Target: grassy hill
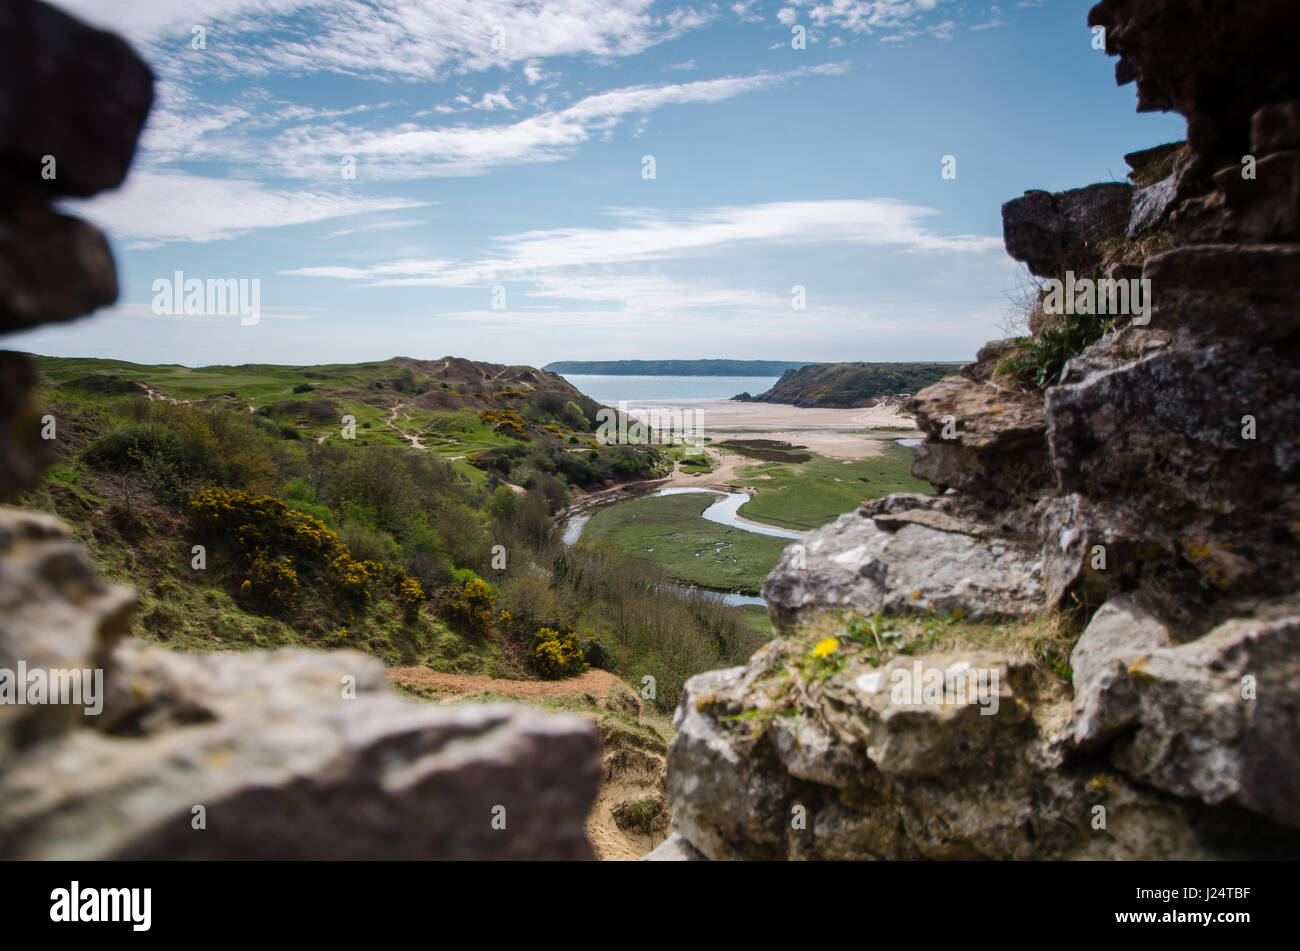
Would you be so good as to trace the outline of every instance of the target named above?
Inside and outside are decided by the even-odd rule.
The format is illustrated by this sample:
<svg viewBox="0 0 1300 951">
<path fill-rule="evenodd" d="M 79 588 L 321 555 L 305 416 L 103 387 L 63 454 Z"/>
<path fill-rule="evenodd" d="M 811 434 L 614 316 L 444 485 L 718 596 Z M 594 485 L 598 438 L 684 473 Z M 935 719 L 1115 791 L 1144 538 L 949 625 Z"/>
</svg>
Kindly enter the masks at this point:
<svg viewBox="0 0 1300 951">
<path fill-rule="evenodd" d="M 881 398 L 914 393 L 958 371 L 960 363 L 836 363 L 811 365 L 785 372 L 777 383 L 769 390 L 756 396 L 744 392 L 733 398 L 738 400 L 786 404 L 804 407 L 857 408 L 872 405 Z"/>
<path fill-rule="evenodd" d="M 661 572 L 600 546 L 565 550 L 551 519 L 576 488 L 601 488 L 666 472 L 664 454 L 651 446 L 602 446 L 593 439 L 595 404 L 551 372 L 452 359 L 323 366 L 154 367 L 116 361 L 36 357 L 45 409 L 56 420 L 56 461 L 20 505 L 61 515 L 109 578 L 134 586 L 141 595 L 134 633 L 185 650 L 243 649 L 289 645 L 367 649 L 391 664 L 512 678 L 563 677 L 590 663 L 638 684 L 645 675 L 656 677 L 659 707 L 672 710 L 686 676 L 743 660 L 760 640 L 741 612 L 702 599 L 675 596 Z"/>
</svg>

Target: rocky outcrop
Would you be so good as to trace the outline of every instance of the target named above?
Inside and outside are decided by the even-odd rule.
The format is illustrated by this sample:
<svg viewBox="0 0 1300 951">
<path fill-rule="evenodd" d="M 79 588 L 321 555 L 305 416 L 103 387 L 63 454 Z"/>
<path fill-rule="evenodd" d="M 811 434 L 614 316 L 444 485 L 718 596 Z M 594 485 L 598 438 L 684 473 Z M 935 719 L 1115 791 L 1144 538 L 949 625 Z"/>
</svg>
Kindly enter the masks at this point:
<svg viewBox="0 0 1300 951">
<path fill-rule="evenodd" d="M 350 650 L 322 654 L 298 650 L 198 656 L 181 654 L 129 639 L 107 660 L 106 697 L 93 728 L 70 729 L 6 758 L 0 773 L 0 854 L 15 859 L 590 859 L 584 821 L 599 784 L 599 754 L 592 726 L 578 716 L 542 714 L 509 704 L 442 707 L 405 700 L 390 692 L 380 660 Z"/>
<path fill-rule="evenodd" d="M 926 441 L 915 449 L 914 474 L 941 489 L 955 488 L 968 495 L 1000 506 L 1034 499 L 1051 484 L 1051 472 L 1048 456 L 1042 396 L 1006 381 L 953 376 L 922 391 L 907 404 L 907 410 L 915 415 L 917 427 L 927 435 Z"/>
<path fill-rule="evenodd" d="M 828 526 L 809 535 L 806 542 L 786 549 L 762 590 L 777 628 L 788 629 L 826 609 L 847 608 L 869 615 L 879 612 L 927 612 L 979 618 L 1019 617 L 1037 610 L 1043 597 L 1038 549 L 961 509 L 942 497 L 890 496 L 895 504 L 846 514 Z"/>
<path fill-rule="evenodd" d="M 1300 607 L 1294 601 L 1260 605 L 1253 617 L 1231 621 L 1188 643 L 1175 645 L 1172 632 L 1142 600 L 1120 595 L 1099 610 L 1075 647 L 1073 658 L 1076 692 L 1072 721 L 1074 746 L 1085 751 L 1106 745 L 1114 765 L 1139 782 L 1175 795 L 1212 804 L 1232 801 L 1294 828 L 1300 828 L 1300 724 L 1295 687 L 1300 672 Z"/>
<path fill-rule="evenodd" d="M 1088 25 L 1105 29 L 1106 52 L 1119 57 L 1115 74 L 1120 85 L 1136 81 L 1139 111 L 1175 111 L 1188 119 L 1188 143 L 1194 154 L 1194 163 L 1203 177 L 1229 164 L 1237 164 L 1247 152 L 1252 119 L 1262 107 L 1300 98 L 1300 69 L 1292 42 L 1300 27 L 1300 8 L 1290 0 L 1253 0 L 1248 4 L 1231 0 L 1103 0 L 1090 11 Z"/>
<path fill-rule="evenodd" d="M 991 342 L 963 372 L 917 394 L 909 406 L 926 436 L 913 470 L 941 490 L 936 496 L 896 495 L 869 503 L 788 549 L 763 588 L 781 638 L 744 666 L 689 680 L 668 764 L 675 834 L 708 858 L 1185 858 L 1294 856 L 1300 844 L 1300 428 L 1300 64 L 1292 49 L 1300 11 L 1291 0 L 1239 4 L 1224 0 L 1102 0 L 1089 16 L 1119 59 L 1118 79 L 1137 81 L 1140 109 L 1176 109 L 1188 117 L 1188 139 L 1127 156 L 1137 188 L 1109 183 L 1057 194 L 1034 191 L 1003 206 L 1007 249 L 1036 275 L 1149 280 L 1154 304 L 1148 314 L 1111 314 L 1089 334 L 1042 313 L 1029 321 L 1038 345 L 1069 357 L 1042 392 L 1011 379 L 1017 341 Z M 1057 608 L 1077 624 L 1068 664 L 1034 661 L 1041 640 L 1005 650 L 923 652 L 885 647 L 872 620 L 874 646 L 823 615 L 843 611 L 1026 619 Z M 941 691 L 930 701 L 894 691 L 927 671 L 941 684 L 977 671 L 989 681 L 979 703 Z"/>
<path fill-rule="evenodd" d="M 135 603 L 133 591 L 101 580 L 86 555 L 56 519 L 24 511 L 0 508 L 0 857 L 32 859 L 245 859 L 249 858 L 586 859 L 594 855 L 583 827 L 601 779 L 596 733 L 586 719 L 506 705 L 429 706 L 390 693 L 380 661 L 352 651 L 184 655 L 126 637 Z M 0 334 L 77 317 L 116 299 L 116 273 L 105 239 L 87 224 L 51 211 L 50 199 L 116 187 L 124 177 L 153 93 L 151 73 L 120 40 L 32 0 L 12 0 L 0 9 L 0 295 Z M 32 488 L 56 447 L 57 429 L 46 431 L 28 358 L 0 352 L 0 500 Z"/>
<path fill-rule="evenodd" d="M 1023 197 L 1006 203 L 1002 209 L 1005 242 L 1009 255 L 1028 264 L 1032 273 L 1041 277 L 1052 277 L 1069 268 L 1084 273 L 1100 261 L 1098 244 L 1126 234 L 1130 223 L 1133 186 L 1125 183 L 1104 183 L 1054 194 L 1039 190 L 1027 191 Z"/>
<path fill-rule="evenodd" d="M 674 722 L 679 732 L 671 750 L 668 781 L 676 835 L 709 859 L 1009 859 L 1220 858 L 1294 855 L 1300 833 L 1235 807 L 1210 807 L 1199 796 L 1185 797 L 1145 785 L 1097 756 L 1069 756 L 1070 698 L 1033 664 L 988 651 L 900 658 L 879 669 L 857 659 L 827 679 L 805 679 L 797 672 L 802 646 L 777 640 L 757 652 L 746 667 L 711 672 L 689 680 Z M 952 683 L 975 672 L 987 680 L 986 703 L 935 703 L 897 694 L 917 665 Z"/>
</svg>

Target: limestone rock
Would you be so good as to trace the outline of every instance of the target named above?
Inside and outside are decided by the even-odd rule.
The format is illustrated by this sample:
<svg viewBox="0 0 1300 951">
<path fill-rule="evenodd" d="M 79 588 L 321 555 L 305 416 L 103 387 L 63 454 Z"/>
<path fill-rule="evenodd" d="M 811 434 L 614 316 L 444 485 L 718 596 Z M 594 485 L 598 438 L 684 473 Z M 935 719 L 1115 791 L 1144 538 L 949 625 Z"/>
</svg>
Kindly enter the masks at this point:
<svg viewBox="0 0 1300 951">
<path fill-rule="evenodd" d="M 800 646 L 781 639 L 756 652 L 746 667 L 708 673 L 689 679 L 675 719 L 678 732 L 669 752 L 668 782 L 675 834 L 709 859 L 865 859 L 1198 858 L 1287 853 L 1300 838 L 1267 819 L 1233 816 L 1226 834 L 1221 812 L 1150 790 L 1088 760 L 1061 761 L 1054 730 L 1068 719 L 1068 703 L 1058 687 L 1024 660 L 988 652 L 897 658 L 881 669 L 854 662 L 824 681 L 804 680 L 795 667 Z M 985 699 L 997 698 L 996 709 L 951 695 L 948 702 L 930 703 L 898 692 L 914 665 L 959 676 L 985 672 Z M 1109 820 L 1103 830 L 1092 825 L 1096 807 L 1104 806 Z"/>
<path fill-rule="evenodd" d="M 1232 801 L 1290 826 L 1300 824 L 1300 613 L 1233 619 L 1191 643 L 1174 645 L 1159 620 L 1129 599 L 1099 612 L 1075 648 L 1076 679 L 1079 688 L 1074 717 L 1074 742 L 1085 749 L 1123 733 L 1112 749 L 1112 761 L 1134 779 L 1182 797 L 1196 797 L 1212 805 Z"/>
<path fill-rule="evenodd" d="M 1133 195 L 1132 208 L 1128 230 L 1128 237 L 1133 238 L 1162 224 L 1177 195 L 1178 184 L 1176 176 L 1172 175 L 1167 178 L 1149 186 L 1138 189 Z"/>
<path fill-rule="evenodd" d="M 641 861 L 707 861 L 706 857 L 679 834 L 671 834 L 664 842 L 641 858 Z"/>
<path fill-rule="evenodd" d="M 71 320 L 116 301 L 118 290 L 114 262 L 105 237 L 93 226 L 74 218 L 48 211 L 37 204 L 0 211 L 0 330 L 18 330 L 50 322 Z"/>
<path fill-rule="evenodd" d="M 955 488 L 976 497 L 1001 504 L 1035 497 L 1051 483 L 1041 394 L 1010 385 L 976 381 L 965 377 L 951 377 L 922 390 L 907 405 L 907 411 L 915 415 L 918 428 L 926 433 L 926 441 L 914 450 L 913 474 L 941 488 Z"/>
<path fill-rule="evenodd" d="M 580 716 L 543 714 L 513 705 L 434 706 L 389 694 L 380 661 L 351 650 L 320 654 L 298 650 L 198 656 L 174 653 L 137 641 L 127 641 L 116 654 L 102 728 L 71 731 L 9 759 L 0 780 L 0 853 L 12 858 L 251 859 L 591 859 L 583 824 L 599 784 L 599 759 L 593 727 Z M 206 828 L 195 829 L 193 808 L 204 806 Z M 345 678 L 355 678 L 355 698 L 344 696 Z"/>
<path fill-rule="evenodd" d="M 764 585 L 763 594 L 775 623 L 782 626 L 794 625 L 822 609 L 853 608 L 864 613 L 924 611 L 980 617 L 1016 617 L 1040 609 L 1042 593 L 1038 552 L 1032 546 L 1004 536 L 993 528 L 967 522 L 974 534 L 957 533 L 949 529 L 964 527 L 959 518 L 942 528 L 887 515 L 882 522 L 898 529 L 892 532 L 869 517 L 850 512 L 787 549 Z"/>
<path fill-rule="evenodd" d="M 70 539 L 63 524 L 49 515 L 0 508 L 0 670 L 16 673 L 21 665 L 32 671 L 102 669 L 107 665 L 109 648 L 126 634 L 136 598 L 128 588 L 100 581 L 85 552 Z M 8 751 L 28 745 L 41 738 L 87 725 L 95 719 L 84 714 L 84 707 L 67 704 L 24 704 L 0 702 L 0 761 Z"/>
<path fill-rule="evenodd" d="M 1284 593 L 1300 583 L 1294 560 L 1297 475 L 1300 468 L 1300 370 L 1280 353 L 1243 344 L 1217 344 L 1201 349 L 1163 351 L 1129 364 L 1094 374 L 1079 383 L 1049 390 L 1046 411 L 1052 462 L 1064 492 L 1081 494 L 1103 512 L 1123 506 L 1139 514 L 1140 538 L 1158 548 L 1181 551 L 1183 563 L 1195 571 L 1200 590 Z"/>
<path fill-rule="evenodd" d="M 88 27 L 59 10 L 35 0 L 8 0 L 0 10 L 0 155 L 4 158 L 2 178 L 9 192 L 16 187 L 38 190 L 50 196 L 86 196 L 121 185 L 153 99 L 153 74 L 118 36 Z M 55 178 L 42 175 L 45 155 L 55 158 Z"/>
<path fill-rule="evenodd" d="M 1230 342 L 1248 341 L 1261 344 L 1281 341 L 1300 331 L 1300 245 L 1257 245 L 1247 246 L 1211 244 L 1177 249 L 1156 255 L 1147 260 L 1143 275 L 1151 280 L 1153 289 L 1151 329 L 1178 333 L 1189 342 L 1219 340 Z"/>
<path fill-rule="evenodd" d="M 1107 52 L 1120 57 L 1116 70 L 1117 82 L 1137 81 L 1138 111 L 1177 111 L 1188 118 L 1188 143 L 1206 172 L 1241 159 L 1249 150 L 1250 120 L 1259 107 L 1300 97 L 1300 66 L 1295 55 L 1294 37 L 1300 29 L 1300 8 L 1291 0 L 1254 0 L 1248 4 L 1229 0 L 1102 0 L 1089 12 L 1088 25 L 1104 27 Z"/>
<path fill-rule="evenodd" d="M 1005 203 L 1002 208 L 1005 245 L 1010 256 L 1028 265 L 1032 273 L 1041 277 L 1055 277 L 1069 267 L 1081 273 L 1101 259 L 1096 246 L 1104 240 L 1125 235 L 1130 224 L 1133 186 L 1125 183 L 1102 183 L 1054 194 L 1039 190 L 1027 191 L 1023 197 Z"/>
</svg>

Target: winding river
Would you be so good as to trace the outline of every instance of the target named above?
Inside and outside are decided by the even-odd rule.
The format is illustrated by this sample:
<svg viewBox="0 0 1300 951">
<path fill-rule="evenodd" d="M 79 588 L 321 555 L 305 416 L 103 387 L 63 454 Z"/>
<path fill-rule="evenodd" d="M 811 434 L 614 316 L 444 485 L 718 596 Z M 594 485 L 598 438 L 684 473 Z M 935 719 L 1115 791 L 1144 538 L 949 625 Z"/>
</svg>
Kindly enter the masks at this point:
<svg viewBox="0 0 1300 951">
<path fill-rule="evenodd" d="M 701 513 L 701 517 L 712 522 L 752 533 L 795 540 L 802 538 L 803 533 L 750 522 L 742 519 L 738 514 L 740 507 L 750 500 L 750 496 L 741 492 L 727 492 L 717 489 L 683 487 L 661 489 L 649 492 L 639 497 L 653 497 L 691 493 L 705 493 L 722 497 Z M 595 513 L 595 509 L 576 513 L 566 520 L 562 532 L 563 543 L 567 546 L 576 543 L 586 524 Z M 764 600 L 760 597 L 674 585 L 675 590 L 684 592 L 699 591 L 716 595 L 729 605 L 765 605 Z"/>
</svg>

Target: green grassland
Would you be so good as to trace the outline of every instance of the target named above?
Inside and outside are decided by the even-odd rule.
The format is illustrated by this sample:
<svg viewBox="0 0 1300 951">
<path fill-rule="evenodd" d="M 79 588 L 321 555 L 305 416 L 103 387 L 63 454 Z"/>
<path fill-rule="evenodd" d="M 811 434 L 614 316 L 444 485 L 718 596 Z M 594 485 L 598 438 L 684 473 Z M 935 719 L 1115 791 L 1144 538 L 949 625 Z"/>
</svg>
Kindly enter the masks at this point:
<svg viewBox="0 0 1300 951">
<path fill-rule="evenodd" d="M 582 542 L 600 541 L 650 562 L 675 580 L 718 590 L 757 594 L 766 576 L 775 565 L 789 540 L 753 533 L 703 520 L 700 514 L 718 499 L 714 495 L 692 493 L 636 499 L 599 510 L 583 529 Z"/>
<path fill-rule="evenodd" d="M 737 471 L 737 483 L 756 490 L 757 495 L 741 508 L 739 515 L 755 521 L 795 530 L 810 530 L 821 526 L 858 507 L 864 501 L 896 492 L 932 492 L 933 488 L 926 482 L 911 475 L 912 451 L 890 439 L 882 439 L 881 454 L 857 460 L 840 460 L 813 454 L 807 462 L 760 461 Z"/>
</svg>

